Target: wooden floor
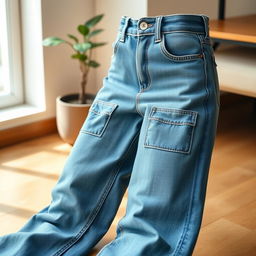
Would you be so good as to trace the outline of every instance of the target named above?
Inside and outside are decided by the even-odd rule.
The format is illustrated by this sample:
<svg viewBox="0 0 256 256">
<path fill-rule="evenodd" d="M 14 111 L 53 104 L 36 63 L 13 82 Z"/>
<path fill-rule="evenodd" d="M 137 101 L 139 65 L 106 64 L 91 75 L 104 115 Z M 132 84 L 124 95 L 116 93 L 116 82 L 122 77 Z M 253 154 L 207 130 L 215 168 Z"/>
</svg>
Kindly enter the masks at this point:
<svg viewBox="0 0 256 256">
<path fill-rule="evenodd" d="M 251 100 L 246 103 L 233 105 L 221 111 L 217 135 L 210 169 L 206 201 L 202 227 L 193 256 L 251 256 L 256 255 L 256 141 L 256 132 L 255 115 L 252 111 Z M 57 134 L 47 136 L 8 147 L 0 150 L 0 235 L 16 231 L 25 223 L 28 218 L 47 205 L 50 201 L 51 191 L 60 174 L 71 147 L 61 141 Z M 92 252 L 90 256 L 95 255 L 99 249 L 115 237 L 115 230 L 118 220 L 124 215 L 127 198 L 126 193 L 115 219 L 107 233 Z"/>
</svg>

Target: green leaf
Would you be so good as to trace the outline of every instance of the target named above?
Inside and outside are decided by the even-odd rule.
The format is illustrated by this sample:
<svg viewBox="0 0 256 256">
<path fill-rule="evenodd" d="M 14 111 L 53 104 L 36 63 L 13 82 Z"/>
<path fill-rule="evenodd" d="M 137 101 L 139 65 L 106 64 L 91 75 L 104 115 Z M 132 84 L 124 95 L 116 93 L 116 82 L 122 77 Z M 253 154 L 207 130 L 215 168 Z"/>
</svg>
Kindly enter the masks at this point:
<svg viewBox="0 0 256 256">
<path fill-rule="evenodd" d="M 97 62 L 92 60 L 90 60 L 88 64 L 89 66 L 95 68 L 101 65 Z"/>
<path fill-rule="evenodd" d="M 98 34 L 99 33 L 103 31 L 103 29 L 97 29 L 89 33 L 88 37 L 90 38 L 91 37 Z"/>
<path fill-rule="evenodd" d="M 80 59 L 78 60 L 85 61 L 87 59 L 87 55 L 82 54 L 79 53 L 71 55 L 71 58 L 76 59 Z"/>
<path fill-rule="evenodd" d="M 43 41 L 43 45 L 46 46 L 56 46 L 62 43 L 66 43 L 66 41 L 60 38 L 56 37 L 47 37 L 49 38 L 45 38 Z"/>
<path fill-rule="evenodd" d="M 91 42 L 91 46 L 92 44 L 91 48 L 93 48 L 105 45 L 108 43 L 105 42 L 95 43 Z"/>
<path fill-rule="evenodd" d="M 89 28 L 87 26 L 83 25 L 79 25 L 77 28 L 77 29 L 82 35 L 86 36 L 89 32 Z"/>
<path fill-rule="evenodd" d="M 73 35 L 69 34 L 68 33 L 68 37 L 72 39 L 77 43 L 79 42 L 78 38 Z"/>
<path fill-rule="evenodd" d="M 103 18 L 104 14 L 99 14 L 101 15 L 98 15 L 92 18 L 85 22 L 85 26 L 89 27 L 90 28 L 97 24 L 97 23 Z"/>
<path fill-rule="evenodd" d="M 87 43 L 77 43 L 73 45 L 73 47 L 76 51 L 83 52 L 87 51 L 88 49 L 92 48 L 92 47 L 91 43 L 85 42 Z"/>
</svg>

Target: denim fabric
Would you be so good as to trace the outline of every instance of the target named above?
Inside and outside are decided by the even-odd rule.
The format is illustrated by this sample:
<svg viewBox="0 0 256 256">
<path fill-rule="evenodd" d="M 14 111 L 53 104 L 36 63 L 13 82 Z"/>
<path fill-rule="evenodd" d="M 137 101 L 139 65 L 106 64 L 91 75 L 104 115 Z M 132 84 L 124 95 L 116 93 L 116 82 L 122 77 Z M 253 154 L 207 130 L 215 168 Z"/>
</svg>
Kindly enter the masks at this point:
<svg viewBox="0 0 256 256">
<path fill-rule="evenodd" d="M 97 256 L 188 256 L 192 254 L 198 235 L 202 220 L 209 169 L 216 131 L 219 109 L 219 87 L 213 50 L 209 38 L 208 16 L 203 15 L 176 14 L 170 15 L 141 17 L 137 20 L 127 16 L 121 16 L 116 38 L 112 45 L 113 49 L 110 66 L 107 74 L 103 79 L 103 84 L 90 108 L 89 114 L 67 159 L 59 179 L 52 191 L 52 200 L 50 204 L 29 219 L 25 225 L 17 232 L 0 238 L 0 256 L 81 256 L 88 255 L 90 251 L 108 230 L 115 216 L 125 191 L 128 187 L 128 198 L 126 212 L 117 225 L 117 233 L 115 239 L 101 249 Z"/>
</svg>

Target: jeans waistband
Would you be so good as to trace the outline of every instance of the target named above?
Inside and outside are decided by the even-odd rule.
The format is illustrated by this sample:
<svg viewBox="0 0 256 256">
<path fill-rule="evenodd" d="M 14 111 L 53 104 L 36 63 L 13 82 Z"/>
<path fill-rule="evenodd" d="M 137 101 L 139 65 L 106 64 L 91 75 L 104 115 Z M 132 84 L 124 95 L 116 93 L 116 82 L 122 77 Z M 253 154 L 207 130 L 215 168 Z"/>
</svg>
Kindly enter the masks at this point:
<svg viewBox="0 0 256 256">
<path fill-rule="evenodd" d="M 163 32 L 182 31 L 186 31 L 203 34 L 205 37 L 209 37 L 209 17 L 205 15 L 193 14 L 174 14 L 172 15 L 146 16 L 136 19 L 126 16 L 122 16 L 120 22 L 119 26 L 119 30 L 121 34 L 120 41 L 125 42 L 125 35 L 128 34 L 136 36 L 146 35 L 150 35 L 155 34 L 155 42 L 161 42 L 161 33 Z"/>
</svg>

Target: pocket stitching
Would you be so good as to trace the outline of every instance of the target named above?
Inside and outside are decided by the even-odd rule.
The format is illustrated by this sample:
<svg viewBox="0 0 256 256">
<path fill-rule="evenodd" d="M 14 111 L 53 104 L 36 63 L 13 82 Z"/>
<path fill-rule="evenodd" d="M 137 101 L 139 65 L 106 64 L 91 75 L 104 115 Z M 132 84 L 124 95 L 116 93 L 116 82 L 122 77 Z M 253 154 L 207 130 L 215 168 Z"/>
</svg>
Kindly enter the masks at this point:
<svg viewBox="0 0 256 256">
<path fill-rule="evenodd" d="M 89 131 L 83 128 L 81 128 L 81 131 L 79 132 L 89 134 L 99 137 L 101 137 L 102 136 L 110 120 L 111 116 L 113 112 L 117 107 L 118 105 L 114 103 L 107 102 L 100 100 L 95 100 L 91 106 L 89 110 L 89 112 L 91 112 L 95 114 L 95 115 L 102 116 L 106 115 L 108 116 L 102 129 L 100 133 L 97 133 Z M 93 108 L 96 104 L 107 105 L 111 106 L 112 107 L 110 111 L 107 111 L 105 110 L 101 112 L 96 112 L 98 111 L 93 110 Z"/>
<path fill-rule="evenodd" d="M 166 49 L 165 42 L 165 35 L 163 32 L 162 35 L 161 39 L 162 39 L 160 43 L 160 47 L 163 54 L 169 59 L 176 61 L 187 61 L 197 59 L 203 58 L 203 54 L 201 53 L 195 54 L 183 55 L 181 56 L 175 55 L 171 53 Z M 199 36 L 196 33 L 197 37 Z M 198 37 L 199 43 L 200 41 Z"/>
<path fill-rule="evenodd" d="M 189 154 L 191 150 L 195 127 L 198 114 L 198 112 L 190 110 L 186 110 L 170 108 L 166 108 L 152 107 L 150 112 L 149 114 L 148 123 L 146 129 L 146 133 L 144 141 L 144 146 L 147 148 L 152 148 L 166 151 L 173 152 Z M 189 143 L 189 147 L 187 151 L 183 150 L 180 150 L 173 148 L 161 146 L 162 147 L 149 144 L 146 142 L 148 137 L 148 133 L 150 122 L 150 120 L 155 119 L 151 117 L 154 112 L 168 112 L 181 114 L 186 115 L 191 115 L 193 119 L 193 125 L 190 125 L 192 130 L 191 129 L 191 133 Z M 173 125 L 177 125 L 176 123 Z"/>
<path fill-rule="evenodd" d="M 176 121 L 167 121 L 163 119 L 160 118 L 150 117 L 149 120 L 154 120 L 164 123 L 169 124 L 180 125 L 184 125 L 195 126 L 195 124 L 193 123 L 182 122 Z"/>
<path fill-rule="evenodd" d="M 113 111 L 114 111 L 117 106 L 117 104 L 104 101 L 98 99 L 94 101 L 89 110 L 91 112 L 93 112 L 100 115 L 103 114 L 101 113 L 105 114 L 111 115 Z M 93 109 L 94 106 L 98 104 L 104 105 L 108 105 L 112 107 L 110 111 L 103 110 L 105 111 L 103 112 L 98 112 Z"/>
<path fill-rule="evenodd" d="M 97 137 L 101 137 L 102 136 L 104 131 L 105 131 L 107 125 L 110 119 L 110 115 L 108 115 L 108 117 L 105 123 L 105 124 L 101 130 L 101 132 L 99 133 L 92 132 L 84 129 L 80 131 L 83 133 L 85 133 L 97 136 Z M 101 116 L 103 116 L 102 114 Z"/>
<path fill-rule="evenodd" d="M 196 120 L 198 113 L 198 112 L 192 110 L 188 110 L 173 108 L 168 108 L 156 107 L 152 107 L 151 111 L 150 112 L 149 118 L 152 118 L 154 112 L 168 112 L 175 113 L 181 115 L 188 115 L 192 116 L 192 122 L 190 123 L 195 125 Z"/>
</svg>

